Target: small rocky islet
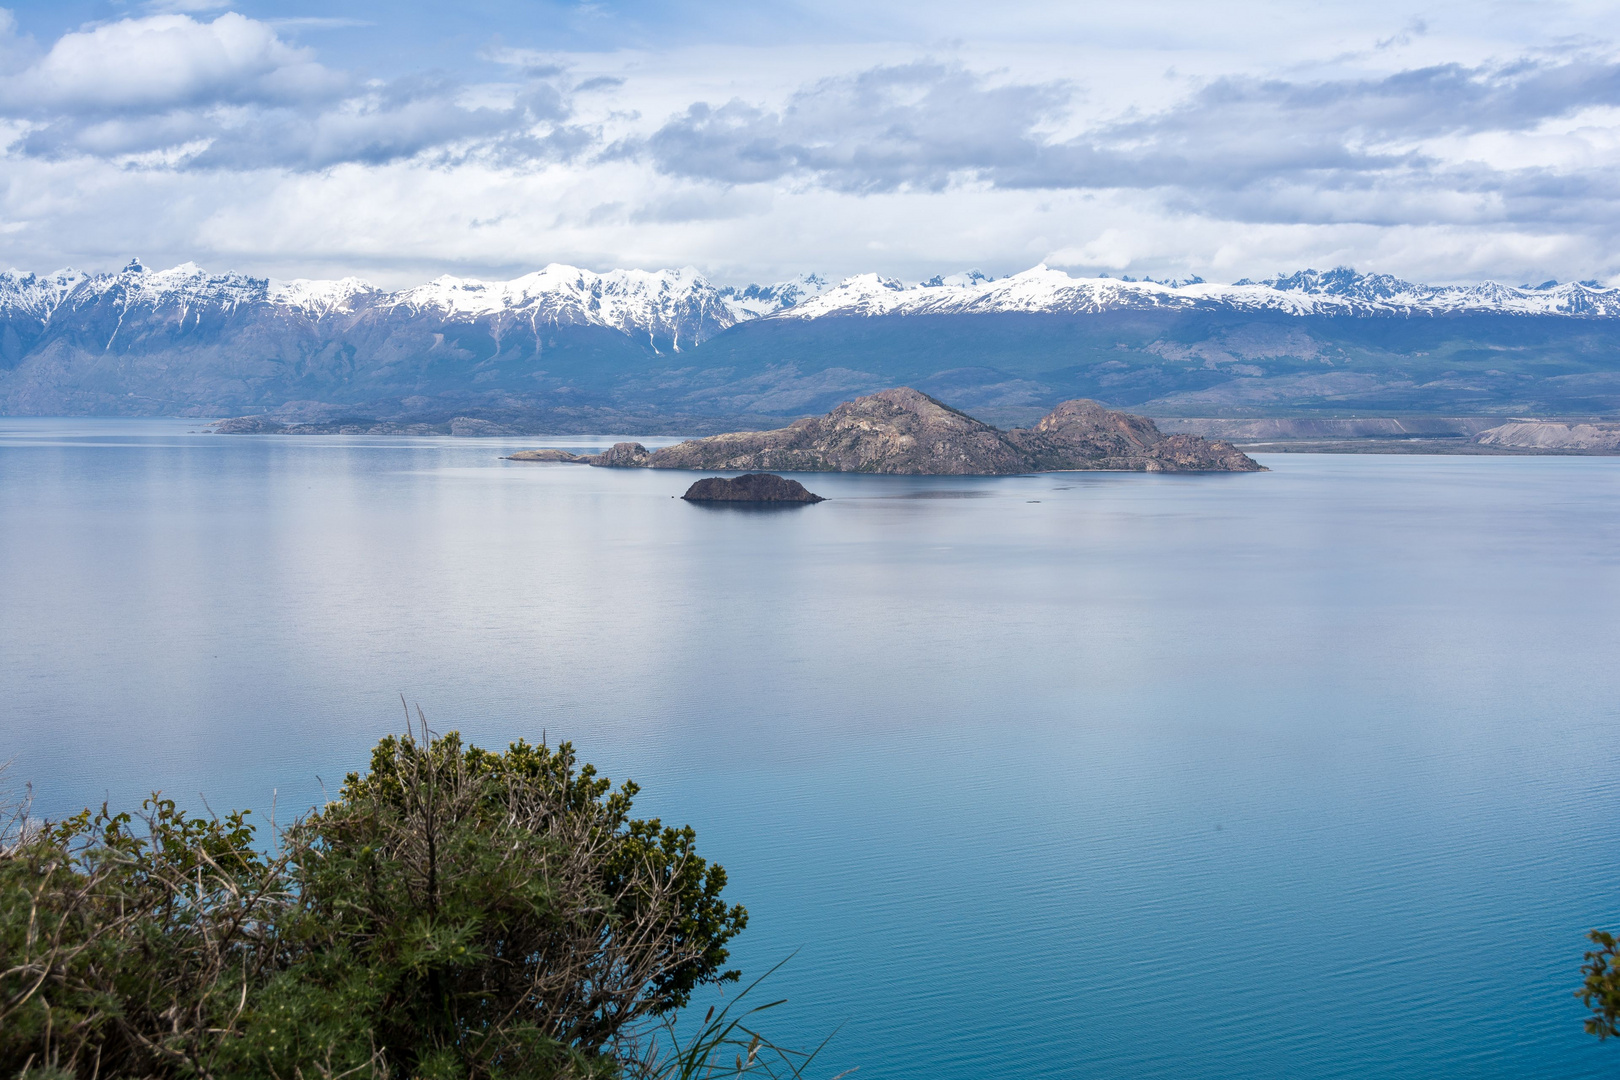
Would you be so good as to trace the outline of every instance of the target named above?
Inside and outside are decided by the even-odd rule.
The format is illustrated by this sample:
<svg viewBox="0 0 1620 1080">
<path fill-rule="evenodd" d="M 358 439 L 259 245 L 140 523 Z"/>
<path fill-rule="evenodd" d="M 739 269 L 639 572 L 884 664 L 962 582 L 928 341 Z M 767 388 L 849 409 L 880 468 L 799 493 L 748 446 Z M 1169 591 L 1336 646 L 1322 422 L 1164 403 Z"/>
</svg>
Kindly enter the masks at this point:
<svg viewBox="0 0 1620 1080">
<path fill-rule="evenodd" d="M 1263 468 L 1228 442 L 1193 435 L 1162 433 L 1151 419 L 1109 409 L 1095 401 L 1080 399 L 1064 402 L 1030 428 L 999 430 L 914 389 L 900 386 L 846 402 L 823 416 L 802 419 L 781 429 L 730 433 L 691 440 L 650 452 L 640 443 L 622 442 L 597 455 L 574 455 L 555 449 L 518 452 L 510 460 L 560 461 L 608 467 L 634 467 L 745 472 L 852 472 L 903 475 L 1009 475 L 1036 472 L 1095 470 L 1162 472 L 1253 472 Z"/>
<path fill-rule="evenodd" d="M 766 504 L 812 504 L 822 502 L 824 498 L 809 491 L 800 482 L 770 473 L 751 473 L 734 478 L 710 477 L 694 482 L 682 497 L 685 501 L 702 502 Z"/>
</svg>

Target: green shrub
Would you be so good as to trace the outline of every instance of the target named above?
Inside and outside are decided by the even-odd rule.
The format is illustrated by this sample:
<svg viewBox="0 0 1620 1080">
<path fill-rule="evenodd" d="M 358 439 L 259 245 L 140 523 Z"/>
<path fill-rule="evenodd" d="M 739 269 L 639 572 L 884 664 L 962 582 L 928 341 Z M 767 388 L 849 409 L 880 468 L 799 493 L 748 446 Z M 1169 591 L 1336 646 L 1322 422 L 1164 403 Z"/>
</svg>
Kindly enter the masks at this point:
<svg viewBox="0 0 1620 1080">
<path fill-rule="evenodd" d="M 87 811 L 62 823 L 29 826 L 25 809 L 0 836 L 0 1077 L 53 1069 L 81 1077 L 358 1077 L 478 1080 L 646 1075 L 669 1071 L 651 1051 L 660 1029 L 702 984 L 729 982 L 727 942 L 746 925 L 745 909 L 724 903 L 725 871 L 695 854 L 693 832 L 630 816 L 636 785 L 613 788 L 564 743 L 555 749 L 518 742 L 501 754 L 464 746 L 456 734 L 435 737 L 386 737 L 374 750 L 368 773 L 349 775 L 337 799 L 286 828 L 268 855 L 257 850 L 248 817 L 188 818 L 154 795 L 141 818 Z M 715 1048 L 735 1044 L 740 1029 L 728 1029 Z"/>
<path fill-rule="evenodd" d="M 63 822 L 31 827 L 20 814 L 0 842 L 0 1074 L 55 1068 L 113 1076 L 205 1075 L 275 952 L 273 918 L 286 902 L 280 863 L 256 852 L 245 813 L 219 819 L 185 818 L 170 801 L 155 796 L 145 803 L 141 829 L 130 815 L 85 811 Z"/>
<path fill-rule="evenodd" d="M 1620 948 L 1614 935 L 1594 929 L 1588 935 L 1589 939 L 1597 948 L 1586 953 L 1582 972 L 1585 977 L 1582 988 L 1575 992 L 1592 1014 L 1584 1023 L 1587 1033 L 1597 1035 L 1601 1040 L 1620 1033 L 1616 1026 L 1620 1019 L 1620 965 L 1616 961 L 1620 954 Z"/>
</svg>

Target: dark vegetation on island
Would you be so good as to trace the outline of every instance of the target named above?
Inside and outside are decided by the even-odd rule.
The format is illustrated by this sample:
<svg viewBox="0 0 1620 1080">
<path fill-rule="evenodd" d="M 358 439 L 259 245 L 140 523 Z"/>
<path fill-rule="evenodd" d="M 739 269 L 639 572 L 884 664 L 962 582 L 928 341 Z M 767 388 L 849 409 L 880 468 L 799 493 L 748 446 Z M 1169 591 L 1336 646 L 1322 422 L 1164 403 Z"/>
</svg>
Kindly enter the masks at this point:
<svg viewBox="0 0 1620 1080">
<path fill-rule="evenodd" d="M 752 473 L 734 478 L 709 477 L 692 484 L 682 498 L 688 501 L 766 504 L 812 504 L 824 501 L 823 497 L 810 492 L 800 482 L 769 473 Z"/>
<path fill-rule="evenodd" d="M 511 454 L 513 460 L 566 461 L 600 466 L 729 471 L 853 472 L 913 475 L 1007 475 L 1047 471 L 1102 470 L 1162 472 L 1241 472 L 1261 470 L 1260 466 L 1229 443 L 1189 434 L 1164 434 L 1150 419 L 1108 409 L 1093 400 L 1065 401 L 1028 429 L 999 430 L 910 387 L 898 387 L 843 403 L 825 416 L 802 419 L 784 428 L 762 432 L 737 432 L 686 441 L 650 453 L 641 443 L 621 442 L 600 454 L 577 457 L 555 449 Z"/>
<path fill-rule="evenodd" d="M 588 1080 L 800 1075 L 813 1056 L 784 1051 L 755 1032 L 756 1007 L 734 993 L 726 1009 L 676 1030 L 674 1018 L 698 986 L 736 982 L 726 945 L 747 923 L 745 910 L 722 899 L 726 872 L 696 855 L 694 831 L 632 817 L 633 782 L 614 788 L 565 743 L 555 749 L 518 742 L 499 754 L 426 732 L 382 739 L 366 772 L 350 774 L 336 799 L 262 842 L 245 812 L 191 817 L 157 794 L 137 816 L 104 808 L 50 823 L 30 819 L 26 800 L 0 826 L 0 1077 L 261 1080 Z"/>
</svg>

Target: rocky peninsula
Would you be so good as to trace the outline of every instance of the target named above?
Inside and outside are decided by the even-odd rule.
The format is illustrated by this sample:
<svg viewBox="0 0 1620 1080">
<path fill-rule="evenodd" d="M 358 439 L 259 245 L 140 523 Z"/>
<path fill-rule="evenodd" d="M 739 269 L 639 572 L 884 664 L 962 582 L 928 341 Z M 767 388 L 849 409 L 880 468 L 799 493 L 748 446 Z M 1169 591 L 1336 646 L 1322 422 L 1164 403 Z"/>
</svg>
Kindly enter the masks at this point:
<svg viewBox="0 0 1620 1080">
<path fill-rule="evenodd" d="M 824 416 L 801 419 L 782 429 L 732 433 L 691 440 L 651 452 L 639 443 L 618 443 L 604 453 L 571 458 L 578 463 L 603 466 L 751 472 L 853 472 L 914 475 L 1004 475 L 1034 472 L 1094 470 L 1165 472 L 1240 472 L 1261 470 L 1261 466 L 1229 443 L 1188 434 L 1166 435 L 1150 419 L 1109 409 L 1094 401 L 1081 399 L 1062 403 L 1031 428 L 1001 431 L 912 388 L 899 387 L 846 402 Z"/>
<path fill-rule="evenodd" d="M 555 448 L 543 448 L 531 450 L 520 451 L 508 456 L 507 460 L 530 462 L 555 462 L 572 463 L 578 461 L 578 456 L 568 451 Z"/>
<path fill-rule="evenodd" d="M 1510 422 L 1481 432 L 1473 438 L 1474 443 L 1487 447 L 1565 453 L 1589 453 L 1612 454 L 1620 452 L 1620 424 L 1596 422 L 1567 422 L 1526 420 Z"/>
</svg>

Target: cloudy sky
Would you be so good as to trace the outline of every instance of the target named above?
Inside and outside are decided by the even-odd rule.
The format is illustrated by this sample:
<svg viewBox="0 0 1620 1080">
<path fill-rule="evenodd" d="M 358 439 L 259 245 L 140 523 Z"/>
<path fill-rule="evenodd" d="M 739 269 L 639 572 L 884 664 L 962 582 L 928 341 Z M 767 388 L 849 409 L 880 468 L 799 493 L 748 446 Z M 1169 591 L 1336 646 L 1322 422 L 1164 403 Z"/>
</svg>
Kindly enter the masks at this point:
<svg viewBox="0 0 1620 1080">
<path fill-rule="evenodd" d="M 157 266 L 183 261 L 280 277 L 356 275 L 400 285 L 444 273 L 508 277 L 556 260 L 594 268 L 694 266 L 718 281 L 776 280 L 813 269 L 831 277 L 869 271 L 913 279 L 975 266 L 999 275 L 1043 262 L 1075 272 L 1231 279 L 1345 264 L 1430 281 L 1620 279 L 1620 4 L 1578 2 L 1083 2 L 557 0 L 301 0 L 279 3 L 214 0 L 49 0 L 0 11 L 0 265 L 114 269 L 134 254 Z"/>
</svg>

